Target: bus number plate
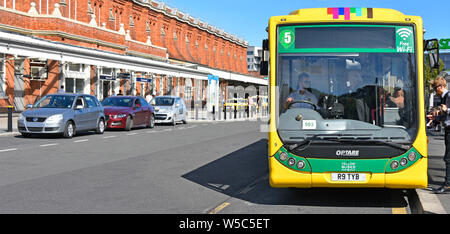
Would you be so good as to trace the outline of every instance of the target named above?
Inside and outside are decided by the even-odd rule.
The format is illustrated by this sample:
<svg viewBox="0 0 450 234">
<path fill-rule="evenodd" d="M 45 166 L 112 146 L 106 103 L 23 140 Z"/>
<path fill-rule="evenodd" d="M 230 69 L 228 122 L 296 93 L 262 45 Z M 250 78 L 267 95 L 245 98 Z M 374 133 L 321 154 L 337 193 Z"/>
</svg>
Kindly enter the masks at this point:
<svg viewBox="0 0 450 234">
<path fill-rule="evenodd" d="M 366 174 L 362 173 L 332 173 L 331 176 L 331 180 L 334 181 L 342 181 L 347 182 L 345 181 L 354 182 L 352 181 L 358 182 L 362 182 L 366 181 Z"/>
</svg>

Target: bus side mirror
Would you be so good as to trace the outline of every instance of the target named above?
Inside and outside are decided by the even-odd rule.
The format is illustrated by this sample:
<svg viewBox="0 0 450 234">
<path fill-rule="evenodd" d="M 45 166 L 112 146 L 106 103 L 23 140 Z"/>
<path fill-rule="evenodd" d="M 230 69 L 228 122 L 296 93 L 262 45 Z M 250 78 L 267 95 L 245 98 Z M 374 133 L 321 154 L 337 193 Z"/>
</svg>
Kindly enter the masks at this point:
<svg viewBox="0 0 450 234">
<path fill-rule="evenodd" d="M 262 42 L 262 59 L 260 63 L 260 75 L 264 76 L 268 75 L 269 71 L 269 41 L 268 39 L 264 39 Z"/>
<path fill-rule="evenodd" d="M 424 43 L 424 51 L 428 52 L 429 59 L 430 63 L 429 64 L 432 69 L 439 69 L 439 43 L 437 39 L 432 39 L 428 40 L 425 40 Z"/>
<path fill-rule="evenodd" d="M 260 66 L 260 75 L 265 76 L 269 75 L 268 74 L 268 69 L 269 65 L 268 61 L 261 61 Z"/>
</svg>

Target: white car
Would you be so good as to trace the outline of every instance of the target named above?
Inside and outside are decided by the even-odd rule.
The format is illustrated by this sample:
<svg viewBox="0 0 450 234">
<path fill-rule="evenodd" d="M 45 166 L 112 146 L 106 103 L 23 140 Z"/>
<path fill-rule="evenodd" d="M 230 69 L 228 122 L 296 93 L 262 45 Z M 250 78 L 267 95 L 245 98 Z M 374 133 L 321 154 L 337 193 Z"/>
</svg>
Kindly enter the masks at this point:
<svg viewBox="0 0 450 234">
<path fill-rule="evenodd" d="M 155 111 L 155 119 L 156 123 L 168 123 L 175 126 L 177 122 L 181 122 L 186 124 L 187 122 L 188 113 L 184 102 L 181 97 L 171 96 L 158 96 L 152 101 Z"/>
</svg>

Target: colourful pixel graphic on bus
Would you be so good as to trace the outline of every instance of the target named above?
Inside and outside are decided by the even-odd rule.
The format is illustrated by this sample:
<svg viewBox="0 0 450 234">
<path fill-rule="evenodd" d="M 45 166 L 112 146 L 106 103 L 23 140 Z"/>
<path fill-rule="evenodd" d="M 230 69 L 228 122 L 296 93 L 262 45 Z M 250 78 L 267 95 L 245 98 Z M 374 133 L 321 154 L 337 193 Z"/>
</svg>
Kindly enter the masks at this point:
<svg viewBox="0 0 450 234">
<path fill-rule="evenodd" d="M 350 20 L 352 15 L 360 17 L 366 17 L 372 19 L 373 17 L 373 8 L 364 8 L 346 7 L 342 7 L 340 8 L 327 8 L 327 14 L 329 15 L 333 15 L 333 19 L 339 19 L 339 16 L 343 15 L 345 20 Z"/>
</svg>

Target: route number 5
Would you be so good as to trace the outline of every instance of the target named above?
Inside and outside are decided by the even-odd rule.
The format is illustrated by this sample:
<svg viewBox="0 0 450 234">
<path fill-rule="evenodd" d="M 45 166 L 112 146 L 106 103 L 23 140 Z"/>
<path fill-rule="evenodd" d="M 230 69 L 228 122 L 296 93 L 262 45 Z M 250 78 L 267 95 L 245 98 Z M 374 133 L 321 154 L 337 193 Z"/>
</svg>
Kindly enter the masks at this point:
<svg viewBox="0 0 450 234">
<path fill-rule="evenodd" d="M 292 40 L 292 36 L 291 33 L 293 32 L 289 31 L 286 31 L 284 36 L 284 40 L 285 44 L 291 44 Z"/>
<path fill-rule="evenodd" d="M 286 29 L 280 32 L 280 42 L 286 49 L 290 47 L 292 45 L 295 40 L 295 35 L 293 31 L 289 29 Z"/>
</svg>

